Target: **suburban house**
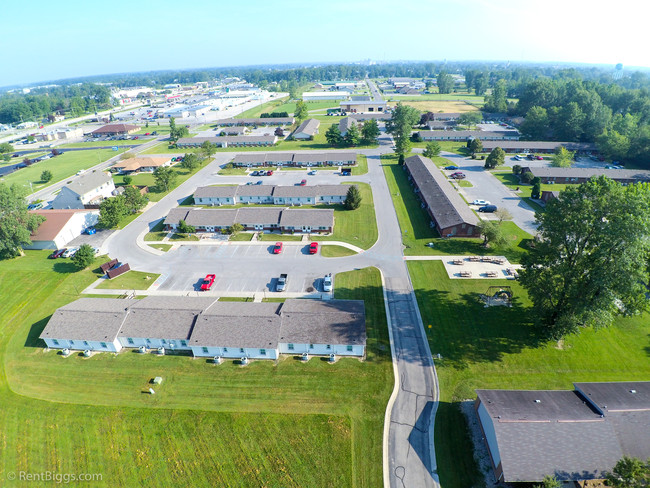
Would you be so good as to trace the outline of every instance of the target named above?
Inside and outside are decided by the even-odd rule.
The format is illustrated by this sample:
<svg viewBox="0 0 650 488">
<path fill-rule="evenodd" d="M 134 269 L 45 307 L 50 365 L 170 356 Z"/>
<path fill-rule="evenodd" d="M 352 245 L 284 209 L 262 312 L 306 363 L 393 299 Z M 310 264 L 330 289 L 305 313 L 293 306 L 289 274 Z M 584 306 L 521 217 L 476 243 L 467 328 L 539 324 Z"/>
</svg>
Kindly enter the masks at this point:
<svg viewBox="0 0 650 488">
<path fill-rule="evenodd" d="M 292 125 L 296 120 L 292 117 L 269 117 L 267 118 L 233 118 L 218 120 L 217 124 L 221 126 L 268 126 L 270 125 L 275 126 Z"/>
<path fill-rule="evenodd" d="M 195 205 L 232 205 L 246 203 L 285 205 L 309 205 L 333 203 L 344 203 L 350 185 L 310 185 L 300 186 L 292 185 L 288 186 L 270 185 L 234 185 L 232 186 L 218 186 L 198 187 L 193 195 Z"/>
<path fill-rule="evenodd" d="M 236 166 L 240 167 L 271 166 L 279 167 L 286 166 L 303 166 L 307 167 L 316 166 L 353 166 L 357 164 L 357 154 L 353 152 L 335 151 L 324 153 L 309 152 L 307 153 L 282 153 L 278 152 L 268 153 L 251 152 L 247 153 L 237 154 L 231 163 Z"/>
<path fill-rule="evenodd" d="M 202 137 L 180 138 L 176 143 L 177 148 L 198 148 L 205 142 L 210 142 L 214 144 L 218 147 L 246 147 L 273 146 L 277 141 L 277 137 L 273 135 L 271 136 L 232 136 L 210 137 Z"/>
<path fill-rule="evenodd" d="M 320 125 L 320 121 L 316 119 L 307 119 L 301 123 L 299 127 L 296 129 L 292 135 L 293 139 L 304 140 L 312 140 L 319 130 Z"/>
<path fill-rule="evenodd" d="M 380 100 L 349 100 L 340 102 L 340 110 L 345 113 L 363 113 L 386 112 L 387 108 L 387 102 Z"/>
<path fill-rule="evenodd" d="M 634 457 L 644 460 L 650 458 L 650 382 L 604 382 L 600 383 L 574 383 L 574 391 L 477 390 L 475 408 L 494 469 L 496 481 L 509 482 L 539 482 L 548 475 L 564 481 L 574 481 L 603 478 L 623 456 Z"/>
<path fill-rule="evenodd" d="M 115 170 L 121 174 L 128 174 L 144 172 L 151 172 L 160 167 L 169 166 L 173 165 L 170 157 L 137 157 L 123 160 L 113 165 L 111 169 Z"/>
<path fill-rule="evenodd" d="M 414 186 L 432 220 L 433 225 L 442 237 L 477 237 L 481 234 L 477 228 L 479 220 L 463 199 L 435 164 L 431 160 L 420 155 L 415 155 L 405 159 L 405 167 Z"/>
<path fill-rule="evenodd" d="M 353 119 L 353 118 L 348 116 L 340 120 L 339 125 L 339 130 L 342 136 L 346 135 L 350 127 L 358 124 L 357 120 Z"/>
<path fill-rule="evenodd" d="M 52 208 L 57 209 L 82 209 L 86 205 L 97 205 L 103 200 L 112 196 L 115 186 L 111 175 L 102 171 L 97 170 L 93 170 L 84 173 L 80 176 L 75 178 L 62 187 L 59 193 L 52 202 Z"/>
<path fill-rule="evenodd" d="M 271 207 L 245 207 L 234 209 L 177 207 L 170 210 L 164 221 L 165 231 L 175 231 L 181 219 L 182 220 L 195 227 L 197 232 L 220 232 L 225 231 L 235 223 L 239 223 L 248 231 L 279 231 L 283 233 L 312 233 L 325 234 L 333 232 L 334 220 L 334 209 L 299 209 Z"/>
<path fill-rule="evenodd" d="M 592 143 L 566 142 L 540 141 L 505 141 L 497 142 L 487 141 L 482 143 L 484 151 L 488 152 L 498 146 L 507 153 L 517 153 L 521 152 L 526 153 L 554 153 L 560 147 L 564 147 L 570 151 L 595 153 L 597 150 L 596 144 Z M 482 141 L 484 139 L 479 137 Z"/>
<path fill-rule="evenodd" d="M 51 317 L 40 336 L 50 349 L 60 349 L 117 352 L 124 348 L 138 348 L 189 351 L 196 357 L 211 357 L 263 359 L 276 359 L 282 354 L 336 355 L 358 357 L 365 356 L 366 334 L 364 302 L 355 300 L 333 300 L 325 301 L 289 299 L 283 303 L 223 302 L 213 297 L 186 297 L 150 296 L 140 300 L 130 299 L 122 300 L 95 298 L 82 298 L 60 308 Z"/>
<path fill-rule="evenodd" d="M 528 172 L 532 173 L 534 177 L 539 177 L 544 184 L 577 184 L 586 182 L 593 177 L 604 176 L 623 184 L 629 184 L 641 182 L 650 182 L 650 171 L 646 170 L 611 169 L 591 168 L 572 168 L 550 167 L 524 167 L 521 172 Z"/>
<path fill-rule="evenodd" d="M 140 130 L 142 128 L 136 125 L 126 124 L 109 124 L 95 130 L 90 133 L 94 137 L 117 136 L 129 135 Z"/>
<path fill-rule="evenodd" d="M 99 217 L 99 210 L 73 209 L 40 209 L 38 210 L 30 211 L 30 213 L 42 216 L 46 219 L 30 237 L 32 244 L 24 247 L 26 249 L 60 249 L 66 246 L 66 244 L 82 234 L 83 230 L 96 224 Z"/>
<path fill-rule="evenodd" d="M 467 141 L 474 138 L 478 138 L 482 141 L 495 141 L 518 140 L 520 136 L 519 131 L 490 131 L 468 130 L 457 131 L 451 130 L 431 130 L 427 131 L 417 131 L 422 141 L 444 141 L 448 140 L 457 141 Z"/>
</svg>

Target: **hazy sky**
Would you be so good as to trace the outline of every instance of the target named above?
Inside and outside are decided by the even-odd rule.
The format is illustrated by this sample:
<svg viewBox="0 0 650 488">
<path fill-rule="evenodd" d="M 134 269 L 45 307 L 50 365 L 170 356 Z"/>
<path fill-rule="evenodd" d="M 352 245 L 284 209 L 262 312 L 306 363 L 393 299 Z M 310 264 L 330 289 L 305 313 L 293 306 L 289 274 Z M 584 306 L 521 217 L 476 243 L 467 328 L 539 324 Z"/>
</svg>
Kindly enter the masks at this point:
<svg viewBox="0 0 650 488">
<path fill-rule="evenodd" d="M 325 1 L 255 0 L 132 0 L 128 1 L 48 0 L 0 0 L 0 48 L 3 64 L 0 74 L 0 86 L 98 74 L 255 64 L 341 62 L 363 60 L 462 60 L 549 61 L 650 66 L 650 52 L 647 35 L 647 3 L 640 0 L 390 0 L 329 0 Z"/>
</svg>

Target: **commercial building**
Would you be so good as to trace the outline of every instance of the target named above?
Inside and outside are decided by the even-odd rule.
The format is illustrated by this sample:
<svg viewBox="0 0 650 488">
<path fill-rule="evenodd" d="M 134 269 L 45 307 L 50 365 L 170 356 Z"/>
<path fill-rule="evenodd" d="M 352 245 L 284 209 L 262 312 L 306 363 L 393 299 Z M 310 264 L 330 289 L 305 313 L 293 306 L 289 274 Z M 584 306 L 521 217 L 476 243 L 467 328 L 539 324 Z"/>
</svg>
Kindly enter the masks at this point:
<svg viewBox="0 0 650 488">
<path fill-rule="evenodd" d="M 340 102 L 339 106 L 341 111 L 347 113 L 367 113 L 386 112 L 387 108 L 387 103 L 382 100 L 349 100 Z"/>
<path fill-rule="evenodd" d="M 475 408 L 494 469 L 496 481 L 511 482 L 541 482 L 545 476 L 555 476 L 558 480 L 573 481 L 603 478 L 623 456 L 634 457 L 644 460 L 650 458 L 650 382 L 605 382 L 601 383 L 574 383 L 574 391 L 478 390 Z"/>
<path fill-rule="evenodd" d="M 140 300 L 133 299 L 121 300 L 97 298 L 82 298 L 60 308 L 53 314 L 40 336 L 51 349 L 85 350 L 97 352 L 118 352 L 124 348 L 163 349 L 167 351 L 191 351 L 195 357 L 207 357 L 261 359 L 276 359 L 282 354 L 334 355 L 339 356 L 361 357 L 365 356 L 366 330 L 364 302 L 355 300 L 334 300 L 324 301 L 288 299 L 283 303 L 221 302 L 215 297 L 175 297 L 151 296 Z"/>
<path fill-rule="evenodd" d="M 432 224 L 442 237 L 479 237 L 480 233 L 477 227 L 479 219 L 435 164 L 431 160 L 420 155 L 410 156 L 405 161 L 405 166 L 414 187 L 432 220 Z"/>
<path fill-rule="evenodd" d="M 139 126 L 128 124 L 109 124 L 95 130 L 91 132 L 92 137 L 115 136 L 121 136 L 131 134 L 140 130 L 141 129 Z"/>
</svg>

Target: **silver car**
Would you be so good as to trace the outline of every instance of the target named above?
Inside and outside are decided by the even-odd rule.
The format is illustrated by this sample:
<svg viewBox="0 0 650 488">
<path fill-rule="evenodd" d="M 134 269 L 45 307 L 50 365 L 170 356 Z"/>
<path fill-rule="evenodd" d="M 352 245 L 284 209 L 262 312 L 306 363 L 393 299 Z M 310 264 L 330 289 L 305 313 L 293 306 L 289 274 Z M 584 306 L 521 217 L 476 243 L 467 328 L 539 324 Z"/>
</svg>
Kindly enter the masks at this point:
<svg viewBox="0 0 650 488">
<path fill-rule="evenodd" d="M 330 272 L 329 274 L 324 277 L 323 282 L 323 291 L 327 292 L 331 292 L 333 287 L 332 282 L 332 277 Z"/>
</svg>

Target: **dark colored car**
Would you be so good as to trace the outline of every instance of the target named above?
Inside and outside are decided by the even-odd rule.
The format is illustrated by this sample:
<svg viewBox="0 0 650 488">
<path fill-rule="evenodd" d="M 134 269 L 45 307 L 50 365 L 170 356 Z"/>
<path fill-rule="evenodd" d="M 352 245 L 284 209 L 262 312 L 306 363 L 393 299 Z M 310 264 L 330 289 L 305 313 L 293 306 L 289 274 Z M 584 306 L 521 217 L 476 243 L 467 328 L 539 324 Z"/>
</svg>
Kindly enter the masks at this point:
<svg viewBox="0 0 650 488">
<path fill-rule="evenodd" d="M 91 235 L 96 234 L 96 229 L 93 227 L 88 227 L 82 232 L 87 235 Z"/>
<path fill-rule="evenodd" d="M 492 213 L 496 211 L 498 209 L 496 205 L 485 205 L 487 206 L 480 207 L 478 210 L 479 212 Z"/>
<path fill-rule="evenodd" d="M 448 166 L 444 167 L 445 170 L 458 170 L 459 168 L 460 167 L 453 165 Z"/>
</svg>

